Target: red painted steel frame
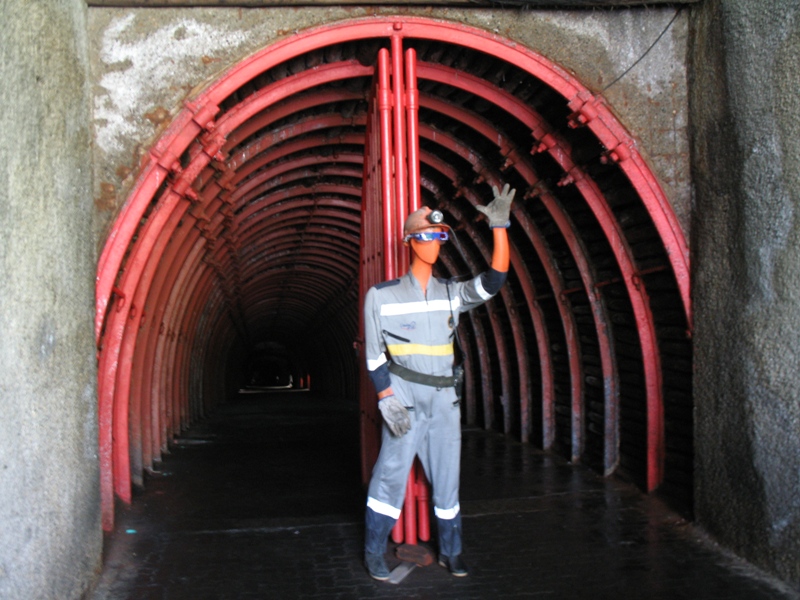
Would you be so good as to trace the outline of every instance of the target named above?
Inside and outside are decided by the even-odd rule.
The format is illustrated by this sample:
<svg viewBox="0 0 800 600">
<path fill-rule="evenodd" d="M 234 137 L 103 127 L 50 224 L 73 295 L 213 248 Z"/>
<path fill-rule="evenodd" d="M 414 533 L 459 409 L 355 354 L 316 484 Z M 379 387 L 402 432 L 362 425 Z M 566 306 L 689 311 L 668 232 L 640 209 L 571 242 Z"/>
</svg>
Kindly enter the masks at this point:
<svg viewBox="0 0 800 600">
<path fill-rule="evenodd" d="M 197 245 L 179 270 L 181 282 L 193 281 L 200 293 L 175 297 L 176 285 L 168 282 L 169 265 L 180 261 L 181 251 L 169 239 L 177 218 L 196 202 L 206 203 L 192 186 L 210 166 L 226 171 L 231 166 L 220 167 L 238 136 L 246 136 L 245 123 L 281 100 L 330 81 L 372 75 L 372 69 L 354 62 L 329 65 L 283 79 L 258 91 L 215 121 L 221 103 L 244 84 L 272 67 L 301 54 L 332 44 L 367 38 L 390 38 L 393 48 L 402 45 L 402 36 L 475 47 L 521 68 L 551 87 L 568 100 L 574 124 L 589 127 L 607 148 L 609 159 L 617 161 L 646 207 L 667 250 L 690 327 L 691 314 L 688 248 L 676 219 L 656 181 L 637 152 L 634 141 L 617 122 L 601 98 L 594 96 L 564 71 L 521 46 L 490 33 L 459 24 L 414 17 L 372 17 L 329 25 L 296 34 L 241 62 L 186 105 L 154 147 L 108 237 L 98 265 L 95 330 L 101 354 L 98 387 L 103 526 L 107 531 L 113 524 L 113 491 L 128 501 L 131 493 L 127 420 L 131 408 L 150 409 L 153 455 L 166 444 L 165 432 L 155 436 L 155 430 L 175 432 L 188 421 L 194 409 L 187 403 L 191 355 L 185 339 L 188 334 L 207 349 L 212 340 L 232 347 L 233 337 L 208 321 L 195 335 L 202 313 L 228 299 L 219 293 L 206 269 L 199 268 Z M 570 162 L 568 147 L 545 129 L 533 130 L 536 138 L 557 160 L 595 211 L 612 248 L 616 250 L 634 308 L 642 342 L 649 399 L 660 399 L 660 367 L 648 300 L 618 226 L 595 184 Z M 663 415 L 659 400 L 648 400 L 648 490 L 661 481 L 663 458 Z M 142 324 L 142 306 L 150 307 L 144 315 L 144 327 L 149 326 L 148 315 L 161 310 L 152 305 L 166 294 L 172 299 L 172 308 L 163 312 L 165 323 L 139 339 L 134 333 Z M 142 390 L 151 389 L 149 398 L 137 398 L 131 405 L 131 375 L 143 368 Z M 141 344 L 154 366 L 152 373 L 138 353 Z M 398 78 L 403 69 L 399 52 L 391 65 Z M 182 168 L 178 158 L 192 145 L 189 164 Z M 142 218 L 154 199 L 157 205 L 141 227 Z M 405 162 L 405 151 L 396 151 L 398 169 Z M 156 399 L 165 401 L 163 412 L 154 409 Z M 393 237 L 397 238 L 402 219 L 394 222 Z M 402 148 L 402 136 L 395 136 L 395 148 Z M 211 243 L 200 234 L 196 243 Z M 390 99 L 379 91 L 385 107 Z M 408 97 L 409 106 L 416 104 L 413 94 Z M 499 102 L 500 94 L 493 94 L 490 101 Z M 163 255 L 165 267 L 155 267 Z M 211 225 L 214 209 L 205 218 Z M 248 152 L 263 151 L 253 146 Z"/>
</svg>

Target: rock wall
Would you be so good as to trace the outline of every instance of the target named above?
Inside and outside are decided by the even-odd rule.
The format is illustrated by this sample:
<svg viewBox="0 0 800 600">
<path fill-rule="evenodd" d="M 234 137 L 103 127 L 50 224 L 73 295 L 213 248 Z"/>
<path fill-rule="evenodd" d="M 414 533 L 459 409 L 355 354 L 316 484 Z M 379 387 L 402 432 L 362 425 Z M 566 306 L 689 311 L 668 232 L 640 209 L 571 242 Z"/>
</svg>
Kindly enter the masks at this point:
<svg viewBox="0 0 800 600">
<path fill-rule="evenodd" d="M 795 0 L 709 0 L 695 8 L 692 37 L 691 118 L 693 126 L 693 177 L 697 194 L 693 223 L 695 324 L 695 393 L 696 513 L 699 521 L 721 542 L 754 563 L 800 586 L 800 453 L 797 448 L 800 437 L 800 245 L 800 123 L 800 7 Z"/>
<path fill-rule="evenodd" d="M 88 70 L 87 10 L 83 0 L 53 0 L 46 2 L 2 2 L 3 33 L 0 37 L 0 106 L 0 224 L 0 318 L 2 334 L 0 360 L 0 598 L 13 600 L 82 598 L 100 567 L 102 540 L 99 517 L 95 353 L 92 322 L 96 252 L 92 235 L 91 146 Z"/>
</svg>

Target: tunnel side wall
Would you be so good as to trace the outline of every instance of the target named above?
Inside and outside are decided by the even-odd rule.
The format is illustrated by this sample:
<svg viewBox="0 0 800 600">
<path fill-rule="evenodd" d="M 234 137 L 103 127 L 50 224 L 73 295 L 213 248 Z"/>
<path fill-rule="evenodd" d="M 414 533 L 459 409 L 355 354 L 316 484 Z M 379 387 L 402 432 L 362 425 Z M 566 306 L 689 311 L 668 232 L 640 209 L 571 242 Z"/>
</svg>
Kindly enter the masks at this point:
<svg viewBox="0 0 800 600">
<path fill-rule="evenodd" d="M 797 216 L 800 200 L 800 95 L 798 89 L 800 66 L 800 8 L 794 0 L 771 0 L 755 3 L 745 0 L 711 0 L 695 8 L 691 115 L 694 129 L 693 160 L 696 200 L 694 231 L 695 372 L 696 450 L 696 510 L 699 521 L 720 541 L 757 564 L 798 585 L 800 581 L 800 499 L 800 453 L 797 446 L 800 429 L 800 268 L 800 227 Z"/>
<path fill-rule="evenodd" d="M 0 37 L 0 124 L 0 221 L 4 230 L 0 238 L 0 318 L 3 322 L 0 361 L 0 597 L 9 599 L 54 598 L 83 598 L 99 570 L 102 547 L 98 481 L 95 353 L 92 326 L 96 251 L 92 236 L 91 149 L 88 73 L 87 9 L 83 0 L 54 0 L 46 2 L 2 2 L 3 33 Z"/>
</svg>

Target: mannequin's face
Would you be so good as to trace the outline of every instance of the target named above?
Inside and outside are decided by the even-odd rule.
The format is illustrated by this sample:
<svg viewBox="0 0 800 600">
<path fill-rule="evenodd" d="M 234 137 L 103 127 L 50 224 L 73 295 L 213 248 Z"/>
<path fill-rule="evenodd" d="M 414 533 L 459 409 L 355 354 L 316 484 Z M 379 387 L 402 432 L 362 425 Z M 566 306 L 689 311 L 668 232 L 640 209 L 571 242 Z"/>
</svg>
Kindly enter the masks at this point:
<svg viewBox="0 0 800 600">
<path fill-rule="evenodd" d="M 430 265 L 434 264 L 438 258 L 441 244 L 437 241 L 423 242 L 412 238 L 409 242 L 413 253 L 412 260 L 418 259 Z M 426 232 L 439 232 L 443 231 L 443 227 L 432 226 L 423 230 Z"/>
</svg>

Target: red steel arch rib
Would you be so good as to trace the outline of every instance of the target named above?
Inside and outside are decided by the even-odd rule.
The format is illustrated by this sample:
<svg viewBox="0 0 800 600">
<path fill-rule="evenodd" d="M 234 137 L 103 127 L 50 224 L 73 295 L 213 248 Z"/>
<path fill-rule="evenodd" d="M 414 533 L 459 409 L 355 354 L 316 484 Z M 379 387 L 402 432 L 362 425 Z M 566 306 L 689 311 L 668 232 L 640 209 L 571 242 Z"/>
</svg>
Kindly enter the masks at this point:
<svg viewBox="0 0 800 600">
<path fill-rule="evenodd" d="M 580 405 L 583 394 L 583 379 L 578 335 L 573 316 L 563 302 L 557 304 L 564 331 L 570 366 L 572 406 Z M 473 166 L 473 170 L 493 186 L 502 185 L 501 177 L 484 166 L 486 161 L 458 141 L 446 134 L 421 126 L 419 131 L 423 137 L 428 137 L 459 155 Z M 549 255 L 549 250 L 528 219 L 523 217 L 520 222 L 544 268 L 554 293 L 558 298 L 564 295 L 565 288 L 553 259 Z M 551 412 L 548 408 L 549 421 L 544 422 L 544 447 L 550 448 L 555 427 Z M 474 206 L 482 202 L 470 194 L 464 194 Z M 516 211 L 515 216 L 523 215 Z"/>
<path fill-rule="evenodd" d="M 554 383 L 553 366 L 546 327 L 544 327 L 541 310 L 536 301 L 536 296 L 525 266 L 516 248 L 512 243 L 511 248 L 511 263 L 514 272 L 522 275 L 520 281 L 535 329 L 539 352 L 542 377 L 542 401 L 546 404 L 543 436 L 545 449 L 552 445 L 552 434 L 554 429 L 551 403 L 554 396 Z M 548 275 L 549 280 L 557 289 L 561 289 L 560 278 L 556 271 L 553 261 L 540 239 L 532 230 L 533 226 L 529 223 L 525 215 L 521 215 L 519 219 L 531 240 L 535 239 L 534 250 Z M 454 169 L 429 152 L 422 152 L 421 156 L 424 163 L 433 167 L 448 177 L 455 186 L 459 185 L 458 176 Z M 529 408 L 525 403 L 529 397 L 529 389 L 520 390 L 522 427 L 520 437 L 526 441 L 530 438 L 529 422 L 525 416 Z M 483 201 L 468 189 L 463 189 L 463 195 L 474 208 Z M 463 223 L 469 222 L 465 215 L 456 212 L 456 221 Z M 574 344 L 570 344 L 569 351 L 572 357 L 577 357 L 578 351 Z M 449 202 L 439 205 L 450 212 L 455 212 Z M 525 373 L 520 377 L 523 381 L 527 380 L 527 369 L 520 368 Z M 487 368 L 482 368 L 481 373 L 485 376 L 490 372 Z M 567 331 L 572 331 L 571 325 L 566 324 Z M 569 320 L 569 316 L 562 312 L 563 317 Z M 474 266 L 472 271 L 477 273 L 478 267 Z M 485 391 L 491 388 L 485 382 Z M 452 140 L 452 147 L 459 144 Z M 493 181 L 497 181 L 496 176 L 492 175 Z M 488 421 L 491 425 L 491 420 L 487 414 Z M 490 395 L 485 392 L 484 396 Z"/>
<path fill-rule="evenodd" d="M 619 400 L 619 394 L 616 374 L 617 368 L 610 338 L 610 319 L 606 312 L 603 300 L 597 292 L 596 281 L 587 257 L 587 252 L 577 234 L 576 228 L 558 202 L 546 189 L 540 189 L 537 194 L 553 217 L 577 264 L 594 317 L 603 372 L 605 404 L 607 413 L 605 438 L 609 447 L 606 452 L 604 469 L 611 473 L 618 460 L 615 408 Z M 511 141 L 498 134 L 491 124 L 453 104 L 423 95 L 421 106 L 449 115 L 482 135 L 489 141 L 497 145 L 501 154 L 507 157 L 506 166 L 514 168 L 523 178 L 530 189 L 535 189 L 540 182 L 526 155 L 519 152 Z M 546 123 L 528 107 L 506 92 L 482 82 L 469 81 L 461 87 L 488 99 L 498 95 L 503 98 L 502 102 L 519 117 L 521 111 L 540 121 L 535 126 L 541 131 Z M 572 461 L 579 461 L 582 453 L 583 410 L 579 402 L 584 392 L 579 387 L 573 394 L 573 438 Z M 452 85 L 460 79 L 460 74 L 450 67 L 436 66 L 436 70 L 451 71 L 450 78 L 437 78 Z M 552 431 L 545 431 L 545 447 L 549 447 L 552 439 Z M 516 204 L 515 215 L 520 221 L 526 217 Z M 572 332 L 571 328 L 566 331 L 568 337 Z M 420 72 L 427 73 L 424 65 Z M 559 297 L 564 300 L 562 289 Z M 522 439 L 528 439 L 524 431 Z M 499 177 L 495 176 L 494 180 L 499 183 Z M 491 94 L 480 91 L 491 90 Z M 527 232 L 532 225 L 526 225 Z M 540 240 L 538 247 L 544 246 Z"/>
<path fill-rule="evenodd" d="M 369 126 L 363 111 L 350 118 L 326 112 L 294 120 L 291 125 L 266 130 L 277 123 L 333 103 L 365 101 L 363 93 L 324 87 L 332 82 L 372 77 L 374 69 L 353 59 L 318 65 L 266 85 L 225 110 L 220 108 L 241 87 L 283 62 L 330 45 L 374 38 L 398 47 L 403 38 L 425 39 L 460 46 L 469 45 L 519 68 L 558 92 L 572 111 L 571 124 L 589 128 L 629 180 L 647 210 L 666 249 L 690 327 L 689 261 L 686 241 L 660 187 L 627 134 L 604 103 L 563 70 L 533 52 L 493 34 L 460 24 L 413 17 L 371 17 L 327 25 L 285 38 L 233 67 L 186 105 L 154 147 L 108 237 L 98 265 L 95 328 L 101 357 L 98 383 L 103 527 L 113 526 L 113 495 L 130 502 L 132 473 L 136 482 L 173 436 L 211 405 L 203 395 L 220 387 L 204 369 L 213 347 L 233 351 L 248 338 L 248 323 L 258 322 L 274 306 L 282 306 L 280 280 L 271 273 L 309 273 L 294 278 L 299 294 L 313 292 L 315 277 L 344 298 L 356 296 L 359 236 L 369 234 L 375 223 L 361 231 L 358 183 L 333 183 L 337 178 L 353 181 L 369 168 L 352 148 L 363 147 Z M 436 65 L 419 64 L 418 77 L 465 89 L 526 122 L 539 148 L 549 153 L 591 206 L 618 261 L 636 318 L 647 384 L 648 410 L 648 490 L 661 481 L 664 448 L 659 354 L 649 302 L 626 241 L 598 186 L 571 159 L 571 149 L 533 109 L 507 93 L 469 74 Z M 579 268 L 593 311 L 607 381 L 606 404 L 614 397 L 614 357 L 594 279 L 574 227 L 555 198 L 544 192 L 539 197 L 557 224 Z M 487 139 L 495 138 L 498 153 L 507 156 L 513 173 L 532 188 L 539 181 L 530 163 L 492 125 L 457 107 L 409 90 L 411 104 L 453 116 Z M 541 367 L 543 403 L 553 402 L 552 365 L 545 325 L 518 248 L 512 248 L 512 261 L 534 330 Z M 557 304 L 569 347 L 574 433 L 582 429 L 582 367 L 572 314 L 563 301 Z M 476 161 L 474 149 L 422 123 L 418 133 L 471 163 L 474 172 L 490 183 L 498 183 L 502 175 Z M 518 207 L 514 213 L 558 296 L 567 297 L 555 263 L 525 211 Z M 523 439 L 531 390 L 525 353 L 528 340 L 513 326 Z M 502 396 L 511 399 L 512 366 L 501 326 L 495 313 L 488 324 L 500 362 Z M 331 259 L 317 241 L 294 253 L 289 250 L 292 233 L 329 240 L 344 253 L 344 259 Z M 419 151 L 422 163 L 461 189 L 460 175 L 429 152 Z M 289 319 L 300 322 L 318 308 L 293 296 Z M 357 330 L 353 314 L 327 334 L 347 347 L 347 332 Z M 496 303 L 517 324 L 515 292 L 506 288 Z M 490 359 L 482 354 L 484 402 L 493 402 Z M 472 331 L 482 350 L 489 346 L 487 332 L 473 318 Z M 470 233 L 475 251 L 485 262 L 489 252 L 477 232 Z M 395 125 L 398 154 L 404 156 L 403 124 Z M 342 147 L 340 154 L 316 160 L 322 147 Z M 471 185 L 461 195 L 470 206 L 480 201 Z M 423 194 L 436 196 L 433 181 L 423 179 Z M 573 459 L 580 457 L 582 441 L 573 436 Z M 464 217 L 459 206 L 450 203 L 450 215 Z M 275 257 L 267 270 L 260 263 L 267 255 Z M 312 176 L 322 178 L 318 186 L 304 184 Z M 335 128 L 343 132 L 334 139 L 324 134 Z M 396 74 L 413 63 L 392 65 Z M 407 149 L 415 154 L 413 133 Z M 446 268 L 455 268 L 450 257 L 445 257 Z M 374 120 L 386 116 L 378 108 Z M 493 408 L 486 404 L 487 421 Z"/>
<path fill-rule="evenodd" d="M 374 17 L 363 20 L 346 21 L 299 33 L 276 43 L 243 61 L 224 74 L 178 115 L 152 151 L 153 157 L 143 170 L 130 196 L 110 233 L 99 262 L 97 298 L 97 336 L 103 322 L 114 282 L 114 275 L 144 210 L 176 159 L 206 125 L 213 122 L 219 102 L 250 80 L 276 65 L 306 51 L 337 43 L 373 37 L 391 37 L 395 32 L 395 24 L 399 24 L 405 36 L 426 39 L 433 39 L 459 45 L 468 40 L 485 51 L 518 66 L 538 78 L 566 98 L 579 98 L 574 105 L 582 115 L 581 120 L 593 130 L 602 128 L 603 138 L 615 149 L 622 143 L 630 152 L 625 156 L 632 159 L 625 172 L 641 171 L 641 177 L 632 177 L 636 183 L 647 182 L 645 189 L 636 188 L 654 219 L 670 255 L 687 314 L 691 314 L 688 246 L 675 216 L 664 195 L 636 151 L 634 142 L 601 101 L 582 86 L 568 73 L 530 50 L 494 34 L 461 24 L 405 17 Z"/>
<path fill-rule="evenodd" d="M 557 160 L 569 177 L 581 191 L 604 231 L 620 267 L 636 316 L 645 370 L 647 401 L 647 439 L 648 449 L 647 488 L 652 491 L 659 485 L 663 476 L 664 445 L 663 430 L 663 409 L 661 368 L 654 323 L 647 295 L 635 265 L 634 259 L 620 226 L 596 184 L 572 160 L 566 143 L 551 132 L 544 122 L 532 109 L 505 92 L 498 90 L 478 78 L 456 73 L 447 67 L 419 65 L 420 78 L 428 77 L 478 94 L 496 104 L 503 104 L 535 132 L 542 132 L 542 136 L 555 141 L 552 145 L 546 144 L 547 151 Z M 546 201 L 547 195 L 541 194 L 549 211 L 555 204 Z M 581 391 L 573 390 L 573 407 L 576 397 Z M 573 358 L 572 373 L 578 366 Z"/>
</svg>

